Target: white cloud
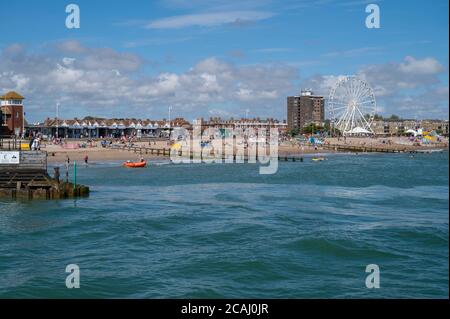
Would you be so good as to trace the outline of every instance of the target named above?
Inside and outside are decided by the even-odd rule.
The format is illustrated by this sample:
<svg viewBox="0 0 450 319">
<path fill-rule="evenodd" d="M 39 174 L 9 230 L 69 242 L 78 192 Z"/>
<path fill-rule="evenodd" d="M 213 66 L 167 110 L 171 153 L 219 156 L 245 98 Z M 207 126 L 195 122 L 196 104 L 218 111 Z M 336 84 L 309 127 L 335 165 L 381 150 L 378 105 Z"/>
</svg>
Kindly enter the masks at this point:
<svg viewBox="0 0 450 319">
<path fill-rule="evenodd" d="M 222 109 L 230 114 L 241 114 L 244 108 L 255 108 L 255 114 L 273 116 L 277 113 L 284 113 L 286 95 L 293 91 L 293 82 L 298 77 L 296 68 L 280 65 L 254 65 L 238 66 L 213 57 L 202 60 L 184 72 L 164 72 L 151 76 L 142 73 L 143 61 L 139 56 L 123 53 L 110 49 L 84 47 L 71 42 L 70 47 L 83 48 L 70 55 L 66 50 L 50 56 L 42 56 L 27 52 L 22 48 L 17 55 L 8 54 L 12 49 L 8 48 L 0 52 L 0 92 L 15 90 L 26 96 L 31 108 L 39 109 L 40 114 L 53 115 L 54 105 L 57 100 L 63 101 L 67 110 L 73 108 L 78 116 L 86 115 L 105 114 L 109 116 L 131 116 L 131 112 L 135 112 L 133 116 L 157 118 L 165 116 L 167 105 L 174 105 L 179 112 L 194 116 L 207 114 L 209 108 Z M 68 46 L 61 44 L 59 48 Z"/>
<path fill-rule="evenodd" d="M 212 109 L 208 110 L 208 114 L 212 117 L 217 117 L 228 118 L 233 117 L 233 114 L 225 110 L 221 109 L 213 108 L 215 109 Z"/>
<path fill-rule="evenodd" d="M 65 57 L 62 60 L 64 65 L 68 66 L 73 64 L 73 62 L 77 59 Z"/>
<path fill-rule="evenodd" d="M 382 48 L 378 47 L 364 47 L 360 48 L 352 49 L 349 50 L 337 51 L 326 53 L 321 56 L 326 57 L 340 57 L 338 58 L 347 57 L 347 58 L 354 57 L 364 55 L 373 54 L 377 54 L 382 52 Z"/>
<path fill-rule="evenodd" d="M 391 62 L 391 63 L 366 66 L 359 71 L 359 75 L 366 79 L 371 83 L 375 90 L 376 96 L 386 96 L 398 94 L 398 92 L 404 89 L 414 89 L 438 84 L 440 82 L 439 75 L 443 73 L 445 69 L 436 59 L 432 58 L 416 59 L 410 56 L 406 56 L 402 62 L 398 63 Z"/>
<path fill-rule="evenodd" d="M 84 46 L 83 47 L 79 41 L 71 40 L 70 41 L 66 41 L 59 43 L 58 48 L 62 51 L 68 53 L 72 53 L 72 54 L 76 53 L 77 54 L 85 52 L 86 48 Z"/>
<path fill-rule="evenodd" d="M 241 24 L 247 22 L 257 21 L 267 19 L 273 16 L 273 13 L 264 11 L 248 10 L 250 11 L 238 11 L 216 12 L 174 16 L 155 20 L 146 25 L 146 28 L 155 29 L 173 29 L 191 27 L 195 26 L 202 27 L 208 27 L 226 24 Z"/>
<path fill-rule="evenodd" d="M 400 62 L 393 62 L 382 64 L 369 65 L 362 68 L 356 72 L 358 76 L 367 81 L 373 89 L 379 106 L 377 111 L 387 113 L 386 115 L 399 112 L 399 115 L 406 117 L 412 117 L 417 114 L 422 117 L 444 117 L 448 118 L 448 85 L 444 85 L 439 77 L 445 73 L 445 67 L 435 59 L 430 57 L 421 59 L 408 56 Z M 328 92 L 343 75 L 316 75 L 303 81 L 302 87 L 312 88 L 316 93 L 328 97 Z"/>
<path fill-rule="evenodd" d="M 438 61 L 433 58 L 427 58 L 420 60 L 418 60 L 413 57 L 409 56 L 404 58 L 404 62 L 399 65 L 399 69 L 406 74 L 421 75 L 430 75 L 436 74 L 442 72 L 444 68 Z"/>
<path fill-rule="evenodd" d="M 298 67 L 280 64 L 235 65 L 213 57 L 202 60 L 184 72 L 163 72 L 150 76 L 142 72 L 145 62 L 140 56 L 104 48 L 93 48 L 73 42 L 59 45 L 60 50 L 51 55 L 40 55 L 34 51 L 29 52 L 19 45 L 15 44 L 0 51 L 0 92 L 16 90 L 27 97 L 27 106 L 37 121 L 47 116 L 53 116 L 55 103 L 58 99 L 64 103 L 66 112 L 73 109 L 71 116 L 95 115 L 112 116 L 129 116 L 159 118 L 167 116 L 167 105 L 173 105 L 178 114 L 183 114 L 189 118 L 211 114 L 226 114 L 230 116 L 243 116 L 243 110 L 249 108 L 251 113 L 261 117 L 272 116 L 283 118 L 286 111 L 286 96 L 295 94 L 301 89 L 295 84 L 298 79 Z M 367 80 L 374 89 L 378 104 L 389 114 L 400 112 L 404 117 L 415 112 L 429 110 L 430 114 L 448 117 L 448 84 L 441 80 L 447 69 L 435 59 L 407 57 L 403 61 L 371 65 L 360 68 L 357 74 Z M 327 97 L 330 89 L 341 75 L 317 75 L 304 80 L 301 87 L 313 89 L 317 93 Z M 67 48 L 77 48 L 70 54 Z"/>
</svg>

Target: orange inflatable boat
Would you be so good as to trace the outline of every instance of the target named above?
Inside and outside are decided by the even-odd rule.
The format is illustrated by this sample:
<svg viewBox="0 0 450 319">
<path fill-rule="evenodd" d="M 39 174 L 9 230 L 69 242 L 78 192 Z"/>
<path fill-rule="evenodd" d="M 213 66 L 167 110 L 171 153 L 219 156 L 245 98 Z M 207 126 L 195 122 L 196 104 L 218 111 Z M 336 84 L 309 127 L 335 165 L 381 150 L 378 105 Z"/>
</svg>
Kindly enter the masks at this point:
<svg viewBox="0 0 450 319">
<path fill-rule="evenodd" d="M 138 162 L 125 162 L 124 161 L 123 166 L 133 168 L 141 168 L 146 166 L 146 161 L 142 161 Z"/>
</svg>

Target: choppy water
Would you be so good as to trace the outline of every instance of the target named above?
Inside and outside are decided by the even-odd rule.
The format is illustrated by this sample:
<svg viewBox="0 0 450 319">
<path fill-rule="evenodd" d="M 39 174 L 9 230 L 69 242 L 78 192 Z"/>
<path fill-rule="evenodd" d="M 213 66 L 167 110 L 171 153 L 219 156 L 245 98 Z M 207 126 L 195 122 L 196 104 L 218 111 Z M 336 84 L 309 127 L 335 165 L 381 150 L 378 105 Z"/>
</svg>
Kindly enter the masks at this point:
<svg viewBox="0 0 450 319">
<path fill-rule="evenodd" d="M 0 297 L 70 297 L 185 298 L 234 297 L 285 298 L 448 297 L 449 184 L 448 153 L 438 154 L 418 154 L 414 159 L 406 155 L 333 155 L 326 162 L 281 163 L 277 175 L 259 175 L 257 165 L 239 164 L 154 165 L 146 169 L 125 169 L 116 164 L 96 165 L 79 169 L 78 181 L 92 187 L 90 198 L 76 200 L 17 202 L 0 201 Z M 365 286 L 365 266 L 376 263 L 381 269 L 381 288 L 369 290 Z M 74 263 L 81 268 L 81 289 L 65 288 L 65 266 Z"/>
</svg>

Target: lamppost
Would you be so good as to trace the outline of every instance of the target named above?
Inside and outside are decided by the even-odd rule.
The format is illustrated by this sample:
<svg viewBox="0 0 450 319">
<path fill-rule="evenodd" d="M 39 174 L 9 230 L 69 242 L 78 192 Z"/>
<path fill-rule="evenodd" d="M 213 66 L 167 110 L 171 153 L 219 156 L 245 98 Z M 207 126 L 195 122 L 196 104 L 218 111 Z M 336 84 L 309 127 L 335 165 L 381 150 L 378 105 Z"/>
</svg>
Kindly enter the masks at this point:
<svg viewBox="0 0 450 319">
<path fill-rule="evenodd" d="M 22 114 L 23 112 L 22 117 L 22 139 L 26 138 L 25 137 L 25 117 L 26 113 L 24 112 L 24 108 L 22 104 Z"/>
<path fill-rule="evenodd" d="M 56 104 L 56 138 L 59 138 L 59 107 L 60 103 L 58 101 Z"/>
<path fill-rule="evenodd" d="M 173 107 L 171 106 L 168 107 L 169 119 L 169 138 L 170 140 L 171 130 L 171 112 Z"/>
</svg>

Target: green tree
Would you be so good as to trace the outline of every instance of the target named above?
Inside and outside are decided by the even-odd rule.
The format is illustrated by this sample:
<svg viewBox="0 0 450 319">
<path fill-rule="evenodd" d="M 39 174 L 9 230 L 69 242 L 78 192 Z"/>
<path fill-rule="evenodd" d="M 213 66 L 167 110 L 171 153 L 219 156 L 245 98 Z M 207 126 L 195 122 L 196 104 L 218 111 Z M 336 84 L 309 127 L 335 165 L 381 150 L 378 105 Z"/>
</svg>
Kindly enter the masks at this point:
<svg viewBox="0 0 450 319">
<path fill-rule="evenodd" d="M 331 130 L 331 125 L 330 121 L 327 120 L 325 123 L 324 128 L 324 132 L 330 132 Z"/>
<path fill-rule="evenodd" d="M 400 120 L 400 117 L 396 115 L 392 114 L 389 118 L 389 120 L 393 121 L 397 121 Z"/>
<path fill-rule="evenodd" d="M 294 137 L 300 134 L 300 130 L 297 128 L 292 128 L 294 129 L 290 129 L 287 133 L 289 136 Z"/>
<path fill-rule="evenodd" d="M 374 120 L 378 120 L 376 121 L 380 120 L 383 120 L 383 117 L 381 115 L 377 114 L 374 115 Z"/>
<path fill-rule="evenodd" d="M 314 134 L 317 132 L 322 132 L 324 131 L 324 127 L 314 124 L 316 123 L 311 123 L 306 126 L 303 127 L 301 131 L 302 134 Z"/>
</svg>

